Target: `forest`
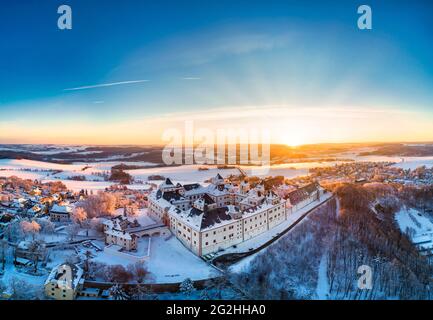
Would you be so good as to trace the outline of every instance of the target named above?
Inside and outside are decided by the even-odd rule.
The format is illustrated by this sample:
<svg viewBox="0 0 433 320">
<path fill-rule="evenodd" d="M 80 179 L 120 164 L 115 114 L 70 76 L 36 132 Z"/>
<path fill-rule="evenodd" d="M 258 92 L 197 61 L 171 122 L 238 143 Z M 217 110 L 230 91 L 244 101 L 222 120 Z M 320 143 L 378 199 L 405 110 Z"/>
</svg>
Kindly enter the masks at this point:
<svg viewBox="0 0 433 320">
<path fill-rule="evenodd" d="M 403 206 L 411 206 L 420 209 L 432 206 L 433 190 L 432 186 L 420 188 L 376 183 L 362 185 L 346 184 L 336 184 L 328 187 L 336 194 L 336 198 L 309 215 L 301 224 L 262 253 L 258 254 L 242 272 L 230 273 L 230 280 L 248 297 L 258 299 L 352 299 L 356 300 L 373 299 L 432 299 L 430 284 L 433 269 L 427 258 L 419 254 L 407 235 L 400 231 L 394 218 L 395 213 Z M 359 289 L 358 284 L 359 277 L 358 268 L 365 265 L 372 269 L 372 289 Z"/>
</svg>

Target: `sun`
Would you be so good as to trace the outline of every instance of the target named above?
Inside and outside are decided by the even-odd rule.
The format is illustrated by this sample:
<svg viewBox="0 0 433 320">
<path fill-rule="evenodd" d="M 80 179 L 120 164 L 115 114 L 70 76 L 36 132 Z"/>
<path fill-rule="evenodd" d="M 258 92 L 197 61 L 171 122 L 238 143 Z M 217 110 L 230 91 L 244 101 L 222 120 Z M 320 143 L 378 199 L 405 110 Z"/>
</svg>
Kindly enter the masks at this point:
<svg viewBox="0 0 433 320">
<path fill-rule="evenodd" d="M 293 147 L 297 147 L 302 145 L 306 143 L 305 142 L 303 138 L 297 135 L 290 135 L 292 136 L 287 136 L 283 138 L 283 143 L 288 146 Z"/>
</svg>

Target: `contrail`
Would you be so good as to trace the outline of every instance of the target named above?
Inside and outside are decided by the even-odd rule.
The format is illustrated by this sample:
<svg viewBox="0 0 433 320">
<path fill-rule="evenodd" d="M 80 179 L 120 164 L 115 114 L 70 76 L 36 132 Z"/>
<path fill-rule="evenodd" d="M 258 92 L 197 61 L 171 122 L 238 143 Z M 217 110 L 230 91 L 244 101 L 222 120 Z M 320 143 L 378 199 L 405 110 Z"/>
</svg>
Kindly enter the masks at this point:
<svg viewBox="0 0 433 320">
<path fill-rule="evenodd" d="M 131 81 L 126 81 L 109 83 L 92 85 L 84 86 L 80 87 L 70 88 L 64 89 L 64 91 L 72 91 L 90 89 L 97 88 L 114 86 L 121 85 L 131 84 L 147 82 L 150 80 L 133 80 Z"/>
</svg>

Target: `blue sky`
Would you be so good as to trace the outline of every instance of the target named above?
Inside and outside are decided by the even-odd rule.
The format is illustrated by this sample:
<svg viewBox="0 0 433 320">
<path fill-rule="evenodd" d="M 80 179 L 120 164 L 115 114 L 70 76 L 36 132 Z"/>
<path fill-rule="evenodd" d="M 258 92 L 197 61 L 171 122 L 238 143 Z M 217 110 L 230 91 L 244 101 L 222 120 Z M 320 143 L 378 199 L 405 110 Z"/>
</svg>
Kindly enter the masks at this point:
<svg viewBox="0 0 433 320">
<path fill-rule="evenodd" d="M 405 133 L 409 133 L 418 119 L 433 121 L 433 3 L 429 1 L 367 1 L 373 12 L 373 30 L 363 32 L 357 28 L 357 8 L 363 1 L 224 1 L 104 1 L 88 0 L 84 1 L 18 0 L 2 2 L 0 13 L 0 142 L 27 142 L 26 136 L 40 135 L 34 142 L 52 141 L 49 132 L 29 127 L 36 124 L 45 127 L 53 123 L 92 125 L 113 125 L 138 119 L 157 119 L 174 116 L 186 118 L 192 114 L 234 110 L 261 109 L 264 115 L 269 109 L 279 118 L 277 105 L 282 114 L 296 110 L 320 110 L 324 114 L 342 110 L 388 110 L 393 113 L 409 114 Z M 57 7 L 62 4 L 71 5 L 73 14 L 73 29 L 66 31 L 57 30 Z M 360 140 L 363 132 L 345 135 L 343 129 L 323 141 Z M 408 139 L 433 139 L 426 123 L 420 126 L 424 131 Z M 74 134 L 64 132 L 65 142 L 84 141 L 84 136 L 74 139 Z M 379 130 L 377 140 L 382 138 Z"/>
</svg>

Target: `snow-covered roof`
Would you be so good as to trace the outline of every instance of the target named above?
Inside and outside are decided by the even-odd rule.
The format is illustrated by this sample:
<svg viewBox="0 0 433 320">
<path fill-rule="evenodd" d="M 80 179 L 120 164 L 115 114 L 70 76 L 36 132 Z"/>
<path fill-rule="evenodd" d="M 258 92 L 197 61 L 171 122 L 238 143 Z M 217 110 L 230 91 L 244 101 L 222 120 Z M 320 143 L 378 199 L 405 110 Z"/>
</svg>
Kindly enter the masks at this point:
<svg viewBox="0 0 433 320">
<path fill-rule="evenodd" d="M 70 289 L 75 289 L 78 285 L 83 275 L 83 269 L 78 266 L 74 264 L 65 263 L 57 266 L 51 271 L 44 285 L 51 283 L 55 283 L 59 288 Z"/>
<path fill-rule="evenodd" d="M 72 212 L 72 208 L 70 206 L 66 205 L 60 205 L 54 204 L 50 212 L 54 213 L 65 214 L 70 214 Z"/>
<path fill-rule="evenodd" d="M 137 236 L 126 231 L 120 231 L 113 229 L 109 229 L 105 231 L 105 234 L 111 235 L 119 238 L 128 240 L 132 240 L 133 237 L 137 237 Z"/>
</svg>

